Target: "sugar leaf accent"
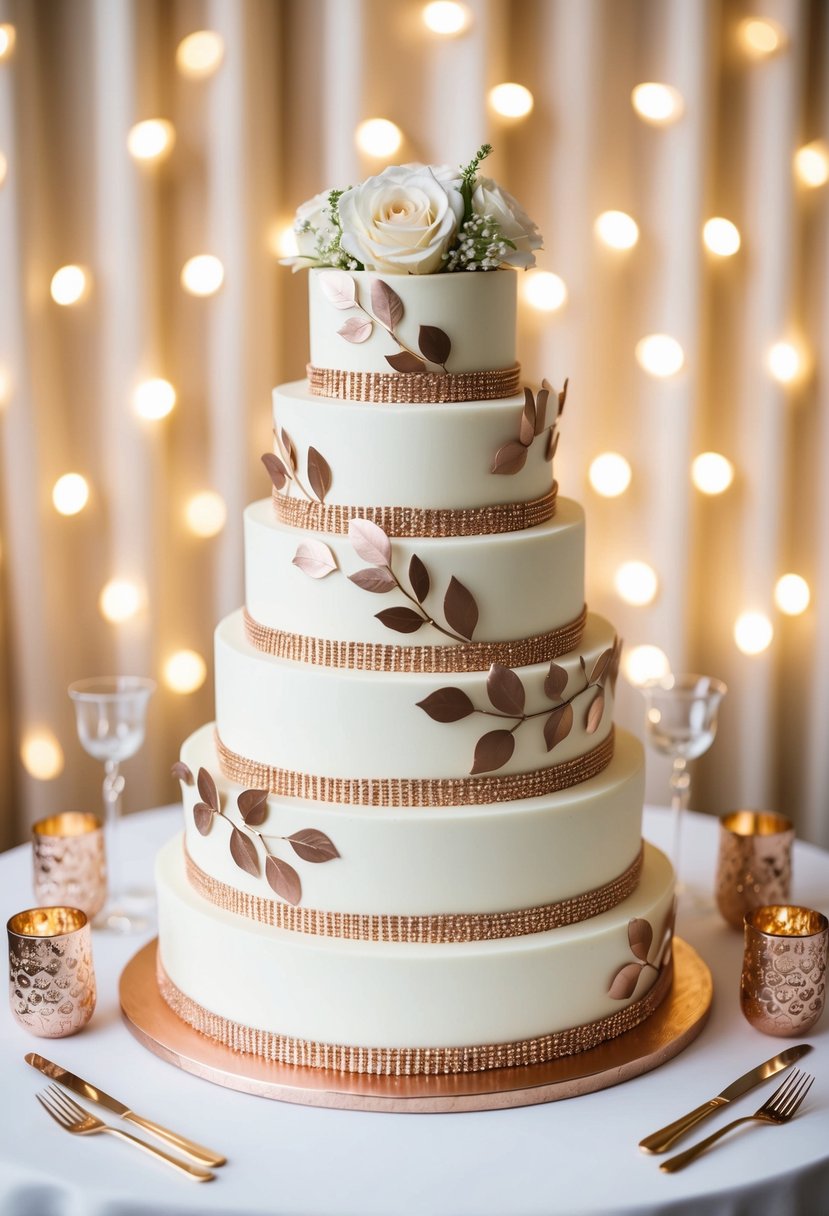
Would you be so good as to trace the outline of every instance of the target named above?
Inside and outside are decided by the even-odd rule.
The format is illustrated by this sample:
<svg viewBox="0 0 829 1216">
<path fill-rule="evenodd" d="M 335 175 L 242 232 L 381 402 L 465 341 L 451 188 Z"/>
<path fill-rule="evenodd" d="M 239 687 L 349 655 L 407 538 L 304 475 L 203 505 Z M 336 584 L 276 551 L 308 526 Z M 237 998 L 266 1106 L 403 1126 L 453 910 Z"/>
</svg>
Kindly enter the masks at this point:
<svg viewBox="0 0 829 1216">
<path fill-rule="evenodd" d="M 444 612 L 446 620 L 453 630 L 467 640 L 471 639 L 478 621 L 479 614 L 477 604 L 472 594 L 456 577 L 452 576 L 444 600 Z"/>
<path fill-rule="evenodd" d="M 279 491 L 283 489 L 290 475 L 282 460 L 273 453 L 266 453 L 262 455 L 261 459 L 275 488 Z"/>
<path fill-rule="evenodd" d="M 408 634 L 416 632 L 426 622 L 424 617 L 414 610 L 405 606 L 396 606 L 382 611 L 375 614 L 376 618 L 386 627 L 399 633 Z"/>
<path fill-rule="evenodd" d="M 388 566 L 391 562 L 391 543 L 389 538 L 383 530 L 378 525 L 367 519 L 352 518 L 349 522 L 349 538 L 359 557 L 373 565 Z"/>
<path fill-rule="evenodd" d="M 536 410 L 533 394 L 529 387 L 525 387 L 524 391 L 525 397 L 525 402 L 521 418 L 519 430 L 519 441 L 525 448 L 530 446 L 536 434 Z"/>
<path fill-rule="evenodd" d="M 544 431 L 546 423 L 546 415 L 547 407 L 550 391 L 548 387 L 543 387 L 537 394 L 535 405 L 536 412 L 535 425 L 535 436 L 539 435 Z"/>
<path fill-rule="evenodd" d="M 314 493 L 319 501 L 323 502 L 330 488 L 332 480 L 332 475 L 330 467 L 325 459 L 317 449 L 312 446 L 308 449 L 307 468 L 309 482 Z"/>
<path fill-rule="evenodd" d="M 246 826 L 260 826 L 265 820 L 267 813 L 267 806 L 268 790 L 250 789 L 242 792 L 237 799 L 237 804 Z"/>
<path fill-rule="evenodd" d="M 236 827 L 234 825 L 231 830 L 230 843 L 230 851 L 235 864 L 253 876 L 258 876 L 260 871 L 258 855 L 253 841 Z"/>
<path fill-rule="evenodd" d="M 212 825 L 213 815 L 213 809 L 204 802 L 197 802 L 193 808 L 193 814 L 195 825 L 201 835 L 206 836 L 209 832 Z"/>
<path fill-rule="evenodd" d="M 426 368 L 425 362 L 409 351 L 403 351 L 397 354 L 385 356 L 387 362 L 399 373 L 417 373 L 424 372 Z"/>
<path fill-rule="evenodd" d="M 524 467 L 527 457 L 527 449 L 520 440 L 511 440 L 498 449 L 491 467 L 490 472 L 498 474 L 514 474 L 518 472 Z"/>
<path fill-rule="evenodd" d="M 573 726 L 574 716 L 572 706 L 569 702 L 553 709 L 545 721 L 543 730 L 547 751 L 551 751 L 559 743 L 568 736 Z"/>
<path fill-rule="evenodd" d="M 294 906 L 298 905 L 301 899 L 301 882 L 297 871 L 288 863 L 270 854 L 265 859 L 265 876 L 268 883 L 275 893 Z"/>
<path fill-rule="evenodd" d="M 589 680 L 590 684 L 598 684 L 603 686 L 608 676 L 615 649 L 611 647 L 602 652 L 598 657 L 593 667 Z"/>
<path fill-rule="evenodd" d="M 321 271 L 318 279 L 322 292 L 333 306 L 340 309 L 347 309 L 353 307 L 356 301 L 356 283 L 346 272 L 336 269 Z"/>
<path fill-rule="evenodd" d="M 635 957 L 643 962 L 646 962 L 653 938 L 653 932 L 652 927 L 648 921 L 642 918 L 635 918 L 630 921 L 628 927 L 628 937 L 631 950 Z"/>
<path fill-rule="evenodd" d="M 525 699 L 525 689 L 518 675 L 508 667 L 493 662 L 490 668 L 487 678 L 487 693 L 492 706 L 501 712 L 511 716 L 519 717 L 524 713 Z"/>
<path fill-rule="evenodd" d="M 514 751 L 515 745 L 515 738 L 512 732 L 507 730 L 497 730 L 488 733 L 479 739 L 475 749 L 473 766 L 469 773 L 474 775 L 499 769 L 509 761 Z"/>
<path fill-rule="evenodd" d="M 613 999 L 627 999 L 633 995 L 642 969 L 641 965 L 637 963 L 627 963 L 616 974 L 608 991 L 608 995 Z"/>
<path fill-rule="evenodd" d="M 194 785 L 194 778 L 191 770 L 183 761 L 179 760 L 171 767 L 171 776 L 189 786 Z"/>
<path fill-rule="evenodd" d="M 422 604 L 429 592 L 431 583 L 429 573 L 421 559 L 413 553 L 409 566 L 409 580 L 417 600 Z"/>
<path fill-rule="evenodd" d="M 451 352 L 451 341 L 448 335 L 441 329 L 435 326 L 421 325 L 419 330 L 418 345 L 421 352 L 426 359 L 441 366 L 445 365 Z"/>
<path fill-rule="evenodd" d="M 354 344 L 364 343 L 371 335 L 373 328 L 372 320 L 368 317 L 363 315 L 347 319 L 343 325 L 337 331 L 339 336 Z"/>
<path fill-rule="evenodd" d="M 282 428 L 280 434 L 281 445 L 293 471 L 296 471 L 298 463 L 295 445 L 284 428 Z"/>
<path fill-rule="evenodd" d="M 376 279 L 372 282 L 370 294 L 371 302 L 376 317 L 388 330 L 393 331 L 402 319 L 404 314 L 403 302 L 397 293 L 384 280 Z"/>
<path fill-rule="evenodd" d="M 382 594 L 389 592 L 397 586 L 390 569 L 382 566 L 375 566 L 362 569 L 348 576 L 349 580 L 365 591 Z"/>
<path fill-rule="evenodd" d="M 549 699 L 554 700 L 558 698 L 563 694 L 568 682 L 568 673 L 563 667 L 551 661 L 544 685 L 544 690 L 545 694 Z"/>
<path fill-rule="evenodd" d="M 308 576 L 315 579 L 322 579 L 337 569 L 336 559 L 329 547 L 322 542 L 315 540 L 309 540 L 299 544 L 292 563 Z"/>
<path fill-rule="evenodd" d="M 417 704 L 429 717 L 438 722 L 449 723 L 459 721 L 475 712 L 474 706 L 468 695 L 460 689 L 453 687 L 445 687 L 432 693 Z"/>
<path fill-rule="evenodd" d="M 324 863 L 340 857 L 338 850 L 328 836 L 317 829 L 308 828 L 298 831 L 287 838 L 297 855 L 304 860 L 313 863 Z"/>
<path fill-rule="evenodd" d="M 604 709 L 605 701 L 605 696 L 603 690 L 599 689 L 589 705 L 585 717 L 585 730 L 588 735 L 592 735 L 597 731 L 601 721 Z"/>
<path fill-rule="evenodd" d="M 559 432 L 554 428 L 549 431 L 545 453 L 545 457 L 548 462 L 552 462 L 556 453 L 560 436 Z"/>
<path fill-rule="evenodd" d="M 214 780 L 209 772 L 203 766 L 198 771 L 197 787 L 202 799 L 212 811 L 218 813 L 220 809 L 219 797 Z"/>
</svg>

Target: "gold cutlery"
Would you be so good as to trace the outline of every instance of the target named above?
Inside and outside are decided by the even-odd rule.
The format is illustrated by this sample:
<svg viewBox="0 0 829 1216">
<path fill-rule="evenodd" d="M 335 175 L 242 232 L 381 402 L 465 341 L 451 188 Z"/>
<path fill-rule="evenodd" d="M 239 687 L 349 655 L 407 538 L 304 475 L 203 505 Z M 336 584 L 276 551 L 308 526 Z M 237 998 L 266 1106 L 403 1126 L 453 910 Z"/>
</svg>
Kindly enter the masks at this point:
<svg viewBox="0 0 829 1216">
<path fill-rule="evenodd" d="M 219 1167 L 227 1162 L 224 1157 L 138 1114 L 116 1099 L 74 1074 L 36 1053 L 28 1053 L 25 1057 L 26 1062 L 46 1076 L 90 1101 L 97 1103 L 124 1119 L 130 1121 L 191 1159 L 208 1166 Z"/>
<path fill-rule="evenodd" d="M 778 1125 L 784 1124 L 792 1119 L 812 1085 L 814 1078 L 796 1069 L 754 1114 L 736 1119 L 703 1140 L 681 1153 L 660 1163 L 659 1169 L 665 1172 L 675 1172 L 687 1166 L 717 1141 L 737 1126 L 751 1122 L 757 1122 Z"/>
<path fill-rule="evenodd" d="M 110 1133 L 133 1144 L 183 1173 L 193 1181 L 202 1182 L 212 1180 L 215 1176 L 212 1172 L 176 1158 L 125 1131 L 102 1122 L 53 1085 L 41 1093 L 36 1094 L 37 1100 L 57 1124 L 72 1134 L 83 1135 L 102 1133 Z"/>
<path fill-rule="evenodd" d="M 664 1152 L 699 1122 L 750 1090 L 759 1083 L 794 1063 L 811 1050 L 811 1044 L 801 1044 L 784 1051 L 750 1070 L 727 1087 L 721 1093 L 670 1124 L 640 1141 L 639 1146 L 644 1152 L 653 1153 Z"/>
</svg>

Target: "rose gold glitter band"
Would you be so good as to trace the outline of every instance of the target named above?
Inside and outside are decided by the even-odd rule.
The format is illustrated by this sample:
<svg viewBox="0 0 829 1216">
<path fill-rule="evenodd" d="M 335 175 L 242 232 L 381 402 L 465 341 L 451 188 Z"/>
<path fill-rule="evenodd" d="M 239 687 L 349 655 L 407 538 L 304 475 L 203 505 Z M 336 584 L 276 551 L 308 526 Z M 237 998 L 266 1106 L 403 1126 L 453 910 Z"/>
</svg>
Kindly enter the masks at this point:
<svg viewBox="0 0 829 1216">
<path fill-rule="evenodd" d="M 159 951 L 157 957 L 157 978 L 161 996 L 177 1016 L 196 1030 L 232 1049 L 284 1065 L 330 1069 L 352 1073 L 397 1076 L 466 1074 L 508 1067 L 520 1067 L 544 1063 L 590 1049 L 637 1026 L 652 1014 L 669 992 L 673 976 L 672 962 L 662 968 L 654 984 L 642 998 L 595 1022 L 531 1038 L 505 1043 L 450 1047 L 361 1047 L 317 1042 L 251 1028 L 213 1013 L 182 992 L 165 972 Z"/>
<path fill-rule="evenodd" d="M 321 776 L 269 765 L 242 757 L 226 747 L 217 733 L 215 738 L 220 770 L 226 778 L 250 788 L 265 789 L 272 794 L 313 800 L 318 802 L 381 807 L 434 807 L 490 804 L 540 796 L 576 785 L 595 776 L 605 768 L 612 758 L 614 746 L 614 732 L 612 728 L 605 740 L 585 754 L 543 769 L 513 774 L 491 773 L 454 778 L 348 778 Z"/>
<path fill-rule="evenodd" d="M 474 914 L 406 915 L 344 913 L 293 906 L 275 899 L 253 895 L 213 878 L 200 868 L 185 851 L 186 870 L 189 883 L 199 895 L 226 911 L 281 929 L 321 936 L 353 940 L 437 944 L 493 940 L 534 934 L 577 923 L 609 911 L 633 893 L 639 883 L 643 861 L 642 849 L 621 875 L 596 889 L 550 904 L 512 911 Z"/>
<path fill-rule="evenodd" d="M 320 532 L 344 535 L 348 533 L 350 519 L 365 518 L 381 527 L 390 538 L 408 537 L 429 538 L 488 535 L 524 530 L 548 521 L 556 514 L 557 486 L 555 482 L 549 493 L 535 500 L 458 509 L 391 507 L 368 507 L 328 504 L 287 495 L 273 490 L 274 508 L 279 521 L 289 526 Z"/>
<path fill-rule="evenodd" d="M 461 373 L 387 373 L 321 368 L 308 364 L 306 369 L 310 391 L 313 395 L 382 404 L 417 404 L 479 401 L 511 396 L 520 390 L 520 365 L 516 363 L 512 367 Z"/>
<path fill-rule="evenodd" d="M 517 641 L 493 642 L 472 642 L 446 645 L 408 646 L 378 643 L 348 642 L 302 635 L 265 626 L 256 621 L 244 609 L 244 624 L 247 640 L 258 650 L 275 657 L 329 667 L 391 672 L 447 673 L 488 671 L 493 662 L 513 669 L 550 661 L 576 648 L 581 640 L 586 619 L 586 605 L 577 619 L 554 630 Z"/>
</svg>

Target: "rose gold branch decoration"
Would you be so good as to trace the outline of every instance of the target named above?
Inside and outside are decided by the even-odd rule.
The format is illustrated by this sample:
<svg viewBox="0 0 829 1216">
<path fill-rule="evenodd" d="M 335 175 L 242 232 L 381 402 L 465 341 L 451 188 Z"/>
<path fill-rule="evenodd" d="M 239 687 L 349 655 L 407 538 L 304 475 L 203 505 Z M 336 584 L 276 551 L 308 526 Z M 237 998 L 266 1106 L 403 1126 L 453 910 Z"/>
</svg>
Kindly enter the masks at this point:
<svg viewBox="0 0 829 1216">
<path fill-rule="evenodd" d="M 633 918 L 628 925 L 628 942 L 635 961 L 624 964 L 615 974 L 608 990 L 608 994 L 612 999 L 625 1000 L 633 996 L 641 975 L 649 968 L 658 974 L 670 962 L 674 927 L 676 915 L 676 900 L 674 900 L 662 931 L 654 961 L 649 960 L 654 938 L 653 929 L 649 921 L 643 918 Z"/>
<path fill-rule="evenodd" d="M 557 393 L 545 378 L 536 397 L 528 387 L 524 388 L 525 402 L 520 421 L 518 438 L 507 442 L 496 452 L 490 472 L 507 475 L 518 473 L 525 465 L 528 452 L 536 438 L 546 434 L 545 457 L 551 463 L 557 451 L 559 438 L 558 423 L 565 406 L 569 380 L 565 380 L 563 389 Z M 557 410 L 552 422 L 547 424 L 548 401 L 551 395 L 557 400 Z"/>
</svg>

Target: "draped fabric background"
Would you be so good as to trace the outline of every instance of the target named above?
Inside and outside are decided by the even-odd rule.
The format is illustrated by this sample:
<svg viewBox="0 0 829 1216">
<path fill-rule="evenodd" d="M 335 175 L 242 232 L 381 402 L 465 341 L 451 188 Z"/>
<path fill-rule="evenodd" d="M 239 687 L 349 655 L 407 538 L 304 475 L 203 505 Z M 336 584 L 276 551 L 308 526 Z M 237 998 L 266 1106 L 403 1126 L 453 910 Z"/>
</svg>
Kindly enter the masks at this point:
<svg viewBox="0 0 829 1216">
<path fill-rule="evenodd" d="M 764 805 L 791 813 L 801 836 L 829 845 L 829 419 L 825 369 L 829 346 L 828 186 L 805 191 L 791 170 L 796 148 L 829 132 L 829 13 L 819 0 L 567 0 L 470 0 L 472 27 L 460 38 L 441 39 L 425 30 L 417 0 L 0 0 L 0 20 L 16 27 L 14 53 L 0 61 L 0 150 L 7 166 L 0 192 L 0 844 L 23 836 L 32 818 L 60 809 L 98 806 L 100 771 L 78 745 L 66 685 L 86 675 L 132 671 L 157 678 L 145 747 L 126 769 L 129 810 L 174 799 L 169 770 L 183 736 L 212 716 L 212 629 L 243 597 L 241 509 L 270 488 L 257 457 L 270 446 L 269 389 L 303 374 L 307 342 L 305 278 L 278 266 L 272 238 L 300 202 L 325 187 L 349 185 L 384 165 L 357 152 L 353 133 L 361 119 L 380 115 L 399 124 L 405 141 L 393 161 L 466 162 L 485 138 L 496 146 L 486 170 L 519 197 L 546 235 L 540 266 L 562 276 L 569 298 L 554 314 L 521 305 L 519 354 L 526 382 L 571 380 L 556 472 L 563 492 L 584 501 L 588 518 L 588 602 L 615 621 L 628 644 L 652 643 L 664 649 L 674 669 L 715 673 L 729 684 L 716 743 L 694 772 L 694 804 L 708 811 Z M 682 120 L 662 128 L 643 124 L 629 104 L 632 87 L 648 79 L 673 84 L 685 100 Z M 225 41 L 222 66 L 203 80 L 186 79 L 176 68 L 176 46 L 199 28 L 216 30 Z M 139 120 L 160 116 L 175 125 L 176 147 L 162 164 L 138 164 L 126 151 L 127 132 Z M 684 347 L 685 367 L 669 380 L 649 377 L 633 357 L 637 341 L 649 333 L 671 333 Z M 627 559 L 645 559 L 658 573 L 659 595 L 649 607 L 626 606 L 613 590 L 613 573 Z M 771 17 L 786 31 L 783 50 L 759 63 L 740 52 L 734 30 L 746 14 Z M 98 611 L 99 590 L 112 577 L 128 577 L 146 589 L 143 610 L 123 624 L 106 623 Z M 184 501 L 202 488 L 216 490 L 227 504 L 227 524 L 217 537 L 200 540 L 184 524 Z M 704 449 L 725 453 L 737 468 L 728 492 L 706 499 L 691 485 L 690 460 Z M 607 448 L 624 454 L 634 472 L 623 496 L 603 499 L 587 483 L 589 461 Z M 188 696 L 169 691 L 160 675 L 168 655 L 185 647 L 208 660 L 206 683 Z M 224 286 L 209 299 L 187 295 L 178 281 L 185 260 L 205 251 L 222 259 Z M 168 378 L 179 395 L 171 415 L 152 423 L 137 417 L 130 400 L 137 381 Z M 608 208 L 630 212 L 641 227 L 639 245 L 623 254 L 597 243 L 592 224 Z M 767 347 L 793 337 L 808 351 L 809 375 L 784 388 L 765 369 Z M 534 111 L 521 121 L 500 120 L 487 108 L 487 90 L 505 79 L 523 83 L 534 93 Z M 750 658 L 735 647 L 732 624 L 748 608 L 768 613 L 776 630 L 770 648 Z M 87 266 L 92 280 L 87 299 L 62 309 L 49 297 L 50 276 L 66 262 Z M 801 617 L 783 617 L 772 605 L 775 580 L 791 569 L 810 583 L 813 604 Z M 733 219 L 743 239 L 735 258 L 713 259 L 701 243 L 702 224 L 712 214 Z M 89 505 L 73 518 L 56 514 L 50 498 L 55 479 L 73 469 L 92 487 Z M 20 760 L 23 741 L 45 730 L 59 746 L 53 780 L 34 779 Z M 624 686 L 617 717 L 642 734 L 642 697 Z M 667 801 L 667 768 L 650 758 L 647 798 Z"/>
</svg>

